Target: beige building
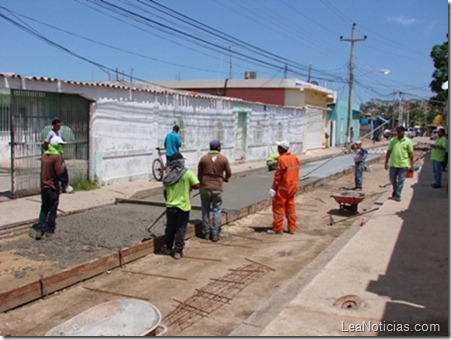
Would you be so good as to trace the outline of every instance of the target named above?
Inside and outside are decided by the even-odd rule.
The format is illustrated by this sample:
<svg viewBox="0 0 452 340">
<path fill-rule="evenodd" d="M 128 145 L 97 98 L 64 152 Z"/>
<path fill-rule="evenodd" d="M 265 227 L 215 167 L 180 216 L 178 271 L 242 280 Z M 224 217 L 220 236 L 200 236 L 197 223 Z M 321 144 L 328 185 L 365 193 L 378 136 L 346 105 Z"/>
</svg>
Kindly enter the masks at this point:
<svg viewBox="0 0 452 340">
<path fill-rule="evenodd" d="M 327 117 L 328 105 L 336 102 L 337 93 L 333 91 L 315 84 L 296 79 L 257 79 L 255 72 L 246 72 L 245 79 L 189 80 L 158 81 L 153 83 L 167 88 L 183 90 L 225 97 L 238 98 L 247 101 L 256 102 L 271 105 L 309 109 L 310 114 L 306 121 L 307 127 L 306 133 L 303 140 L 304 145 L 310 147 L 326 147 L 327 145 L 325 134 L 328 130 Z"/>
</svg>

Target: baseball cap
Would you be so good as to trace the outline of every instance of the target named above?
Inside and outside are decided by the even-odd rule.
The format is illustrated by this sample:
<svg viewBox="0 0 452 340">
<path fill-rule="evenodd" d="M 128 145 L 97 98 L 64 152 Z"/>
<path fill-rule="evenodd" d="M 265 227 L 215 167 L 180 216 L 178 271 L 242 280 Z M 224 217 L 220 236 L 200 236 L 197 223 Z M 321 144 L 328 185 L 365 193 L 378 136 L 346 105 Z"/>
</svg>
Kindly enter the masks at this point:
<svg viewBox="0 0 452 340">
<path fill-rule="evenodd" d="M 210 141 L 210 148 L 212 149 L 216 149 L 221 146 L 221 142 L 218 140 L 214 140 Z"/>
<path fill-rule="evenodd" d="M 275 143 L 279 146 L 286 150 L 288 150 L 290 146 L 289 142 L 285 140 L 281 141 L 276 141 Z"/>
<path fill-rule="evenodd" d="M 63 140 L 62 139 L 62 138 L 58 136 L 55 136 L 51 138 L 50 143 L 51 144 L 68 144 Z"/>
<path fill-rule="evenodd" d="M 362 144 L 362 141 L 358 140 L 354 143 L 357 144 Z"/>
<path fill-rule="evenodd" d="M 398 126 L 396 129 L 396 131 L 407 131 L 407 129 L 403 126 Z"/>
<path fill-rule="evenodd" d="M 440 130 L 440 129 L 445 130 L 444 126 L 438 126 L 437 129 Z"/>
</svg>

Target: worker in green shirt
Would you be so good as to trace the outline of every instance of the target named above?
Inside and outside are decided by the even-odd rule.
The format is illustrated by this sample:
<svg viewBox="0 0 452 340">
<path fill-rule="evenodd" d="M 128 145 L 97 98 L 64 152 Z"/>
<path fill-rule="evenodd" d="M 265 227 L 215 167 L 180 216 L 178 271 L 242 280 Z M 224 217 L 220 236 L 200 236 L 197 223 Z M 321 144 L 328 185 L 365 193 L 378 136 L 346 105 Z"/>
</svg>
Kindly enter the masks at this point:
<svg viewBox="0 0 452 340">
<path fill-rule="evenodd" d="M 404 135 L 406 128 L 402 126 L 396 128 L 397 135 L 390 140 L 387 151 L 384 164 L 385 170 L 389 170 L 389 176 L 393 189 L 391 199 L 397 201 L 401 201 L 401 194 L 406 176 L 407 171 L 413 171 L 414 162 L 413 157 L 413 146 L 411 140 Z"/>
<path fill-rule="evenodd" d="M 164 239 L 165 246 L 159 251 L 166 255 L 171 255 L 175 259 L 179 259 L 183 256 L 184 242 L 186 230 L 188 224 L 191 207 L 191 203 L 190 192 L 194 189 L 199 189 L 200 183 L 194 172 L 185 167 L 185 161 L 183 157 L 180 153 L 175 153 L 168 164 L 169 172 L 163 180 L 163 187 L 166 204 L 166 214 L 167 220 Z"/>
<path fill-rule="evenodd" d="M 432 150 L 431 153 L 431 157 L 433 168 L 433 174 L 435 183 L 431 184 L 433 188 L 441 188 L 442 176 L 442 169 L 445 156 L 446 149 L 448 149 L 448 141 L 445 135 L 445 129 L 441 125 L 438 129 L 438 137 L 435 142 L 435 143 L 431 145 Z"/>
</svg>

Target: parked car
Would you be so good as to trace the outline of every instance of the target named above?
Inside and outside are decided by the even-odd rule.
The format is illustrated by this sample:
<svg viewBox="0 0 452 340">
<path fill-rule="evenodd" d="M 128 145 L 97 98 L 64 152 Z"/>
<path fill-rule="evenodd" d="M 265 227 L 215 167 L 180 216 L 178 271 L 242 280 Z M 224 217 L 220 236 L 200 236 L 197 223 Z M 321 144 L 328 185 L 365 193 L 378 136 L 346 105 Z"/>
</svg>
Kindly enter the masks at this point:
<svg viewBox="0 0 452 340">
<path fill-rule="evenodd" d="M 430 138 L 430 140 L 436 140 L 438 137 L 438 129 L 436 128 L 434 128 L 431 133 Z"/>
<path fill-rule="evenodd" d="M 407 136 L 409 138 L 413 138 L 417 135 L 416 134 L 415 128 L 411 127 L 405 132 L 405 136 Z"/>
<path fill-rule="evenodd" d="M 386 129 L 383 134 L 384 137 L 388 139 L 393 138 L 391 137 L 397 136 L 397 133 L 395 129 L 389 130 L 391 129 Z"/>
<path fill-rule="evenodd" d="M 416 137 L 421 136 L 425 135 L 424 134 L 424 130 L 423 128 L 419 126 L 415 126 L 414 129 L 415 127 L 415 135 Z"/>
</svg>

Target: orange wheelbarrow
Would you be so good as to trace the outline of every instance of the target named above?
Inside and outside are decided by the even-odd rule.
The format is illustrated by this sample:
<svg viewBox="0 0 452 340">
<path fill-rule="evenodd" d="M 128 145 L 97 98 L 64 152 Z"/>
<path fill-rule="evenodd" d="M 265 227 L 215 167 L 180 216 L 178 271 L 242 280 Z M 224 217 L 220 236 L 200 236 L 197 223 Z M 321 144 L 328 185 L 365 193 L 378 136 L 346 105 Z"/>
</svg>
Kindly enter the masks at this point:
<svg viewBox="0 0 452 340">
<path fill-rule="evenodd" d="M 351 191 L 345 191 L 347 192 L 342 192 L 338 194 L 331 195 L 330 197 L 333 197 L 340 206 L 339 211 L 340 209 L 340 214 L 341 214 L 346 210 L 352 211 L 354 214 L 358 213 L 358 204 L 362 202 L 364 200 L 365 196 L 363 193 L 359 193 Z"/>
</svg>

